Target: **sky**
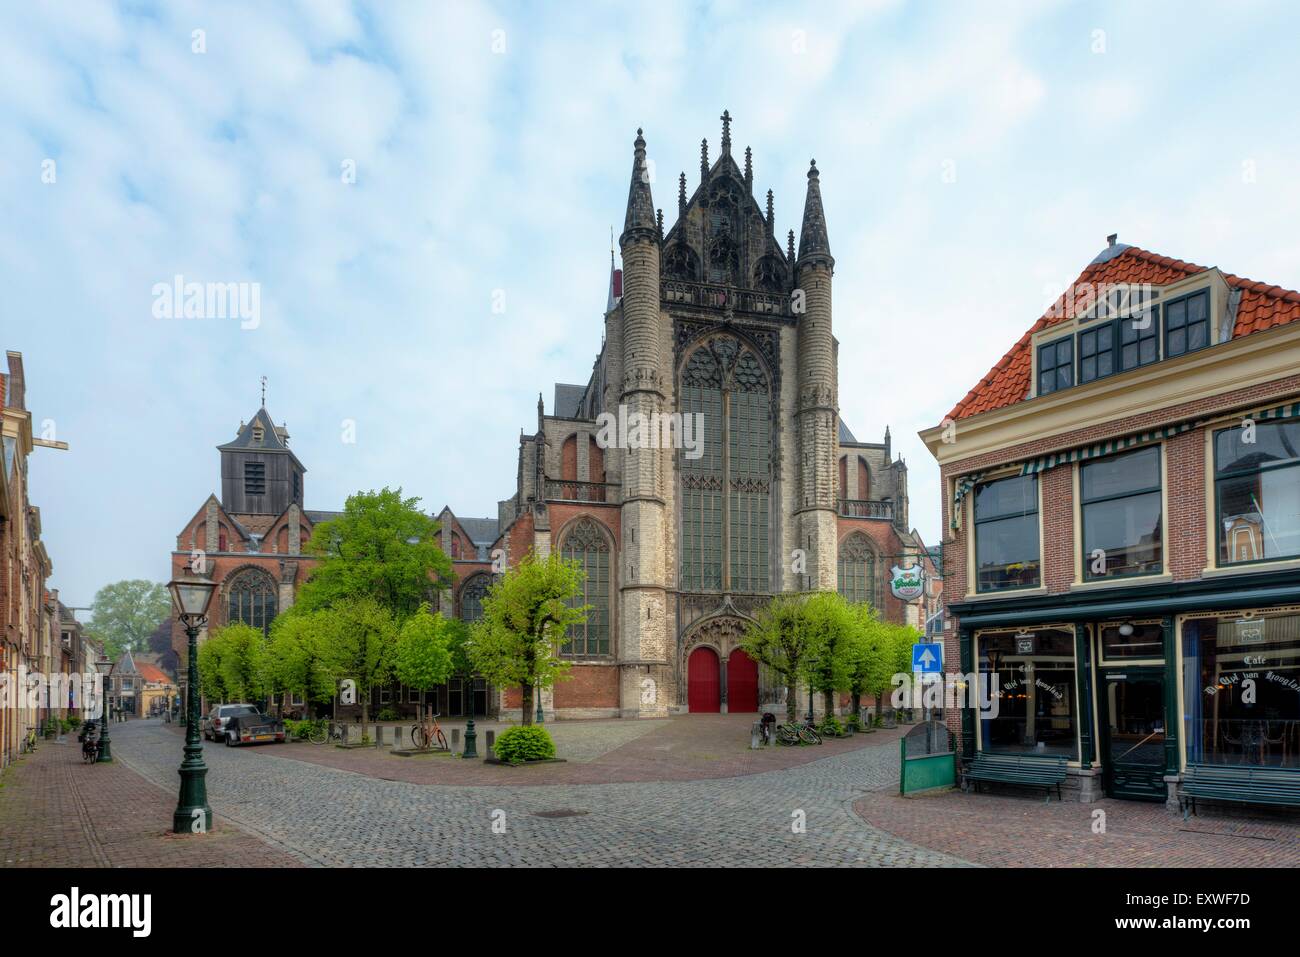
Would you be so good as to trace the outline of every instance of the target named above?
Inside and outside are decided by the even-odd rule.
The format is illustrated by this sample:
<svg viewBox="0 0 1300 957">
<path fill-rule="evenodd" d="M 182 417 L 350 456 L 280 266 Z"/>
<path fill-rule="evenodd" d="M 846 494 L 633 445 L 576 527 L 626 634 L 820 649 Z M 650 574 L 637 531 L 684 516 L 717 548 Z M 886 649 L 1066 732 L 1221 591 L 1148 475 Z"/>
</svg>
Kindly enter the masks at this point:
<svg viewBox="0 0 1300 957">
<path fill-rule="evenodd" d="M 938 470 L 916 433 L 939 422 L 1104 246 L 1106 237 L 1291 289 L 1300 287 L 1300 145 L 1298 15 L 1287 3 L 724 3 L 190 2 L 5 3 L 0 41 L 0 344 L 23 353 L 35 433 L 70 443 L 68 452 L 39 448 L 31 455 L 31 490 L 65 604 L 87 606 L 100 586 L 126 577 L 166 581 L 176 535 L 219 484 L 218 446 L 257 410 L 264 375 L 268 408 L 306 467 L 306 507 L 336 510 L 351 491 L 397 485 L 431 510 L 490 516 L 514 490 L 519 429 L 534 430 L 537 392 L 551 405 L 553 382 L 585 382 L 600 344 L 612 229 L 622 225 L 636 128 L 645 128 L 655 201 L 674 222 L 677 172 L 697 186 L 701 137 L 718 156 L 722 110 L 731 111 L 734 154 L 752 146 L 756 194 L 774 189 L 778 235 L 799 227 L 809 159 L 817 159 L 832 250 L 841 415 L 860 440 L 879 442 L 887 425 L 909 471 L 911 522 L 929 544 L 940 539 Z M 256 318 L 159 318 L 160 290 L 181 275 L 189 282 L 240 283 L 259 294 Z"/>
</svg>

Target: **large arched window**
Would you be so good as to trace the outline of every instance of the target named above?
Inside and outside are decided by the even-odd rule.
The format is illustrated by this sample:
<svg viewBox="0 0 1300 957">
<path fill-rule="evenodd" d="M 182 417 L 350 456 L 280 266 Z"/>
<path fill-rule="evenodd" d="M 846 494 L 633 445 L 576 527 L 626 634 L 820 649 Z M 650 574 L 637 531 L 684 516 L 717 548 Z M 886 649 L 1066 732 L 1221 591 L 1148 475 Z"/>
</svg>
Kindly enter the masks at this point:
<svg viewBox="0 0 1300 957">
<path fill-rule="evenodd" d="M 485 573 L 475 575 L 469 579 L 461 589 L 459 600 L 461 620 L 468 623 L 479 621 L 483 616 L 483 600 L 492 582 L 491 576 Z"/>
<path fill-rule="evenodd" d="M 258 568 L 244 568 L 228 579 L 225 585 L 227 600 L 227 623 L 242 623 L 261 630 L 266 633 L 277 612 L 276 583 L 270 574 Z"/>
<path fill-rule="evenodd" d="M 561 653 L 565 656 L 581 657 L 608 656 L 611 652 L 610 643 L 611 550 L 608 538 L 596 523 L 590 519 L 584 518 L 577 521 L 564 536 L 560 549 L 563 560 L 578 562 L 585 573 L 582 593 L 570 604 L 576 606 L 589 605 L 586 623 L 571 626 Z"/>
<path fill-rule="evenodd" d="M 874 607 L 879 607 L 878 580 L 875 552 L 864 533 L 856 532 L 847 537 L 840 545 L 838 556 L 838 591 L 847 601 L 857 603 L 869 603 Z"/>
<path fill-rule="evenodd" d="M 766 592 L 770 587 L 769 554 L 769 511 L 772 425 L 768 377 L 756 355 L 735 338 L 722 335 L 697 348 L 689 355 L 682 373 L 681 410 L 683 416 L 694 415 L 700 455 L 682 454 L 682 583 L 685 589 Z"/>
</svg>

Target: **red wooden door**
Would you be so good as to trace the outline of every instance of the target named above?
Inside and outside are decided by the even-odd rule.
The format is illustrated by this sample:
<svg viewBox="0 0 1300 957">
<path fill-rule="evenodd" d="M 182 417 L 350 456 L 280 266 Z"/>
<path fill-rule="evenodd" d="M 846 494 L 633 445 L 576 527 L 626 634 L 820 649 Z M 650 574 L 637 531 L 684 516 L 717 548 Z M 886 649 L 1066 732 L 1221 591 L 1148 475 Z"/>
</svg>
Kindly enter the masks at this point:
<svg viewBox="0 0 1300 957">
<path fill-rule="evenodd" d="M 699 647 L 692 652 L 688 660 L 688 711 L 692 713 L 718 713 L 720 709 L 720 669 L 718 656 L 711 648 Z"/>
<path fill-rule="evenodd" d="M 758 671 L 756 662 L 742 650 L 737 649 L 729 656 L 727 669 L 728 689 L 728 713 L 758 712 Z"/>
</svg>

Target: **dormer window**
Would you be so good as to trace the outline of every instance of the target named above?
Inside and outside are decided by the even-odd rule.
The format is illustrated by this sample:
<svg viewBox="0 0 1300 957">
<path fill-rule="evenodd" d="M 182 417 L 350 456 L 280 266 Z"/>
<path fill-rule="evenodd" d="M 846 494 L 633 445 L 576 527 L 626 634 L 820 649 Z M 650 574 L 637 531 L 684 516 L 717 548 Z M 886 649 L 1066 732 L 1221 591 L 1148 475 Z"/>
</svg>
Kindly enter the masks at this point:
<svg viewBox="0 0 1300 957">
<path fill-rule="evenodd" d="M 253 427 L 252 438 L 254 443 L 258 445 L 262 444 L 264 440 L 264 428 L 259 424 L 255 424 Z"/>
<path fill-rule="evenodd" d="M 1174 357 L 1206 347 L 1210 344 L 1209 320 L 1210 316 L 1209 290 L 1204 290 L 1167 302 L 1164 308 L 1165 352 L 1167 357 Z"/>
<path fill-rule="evenodd" d="M 1039 396 L 1072 386 L 1074 382 L 1073 373 L 1073 337 L 1068 336 L 1040 346 L 1038 352 Z"/>
</svg>

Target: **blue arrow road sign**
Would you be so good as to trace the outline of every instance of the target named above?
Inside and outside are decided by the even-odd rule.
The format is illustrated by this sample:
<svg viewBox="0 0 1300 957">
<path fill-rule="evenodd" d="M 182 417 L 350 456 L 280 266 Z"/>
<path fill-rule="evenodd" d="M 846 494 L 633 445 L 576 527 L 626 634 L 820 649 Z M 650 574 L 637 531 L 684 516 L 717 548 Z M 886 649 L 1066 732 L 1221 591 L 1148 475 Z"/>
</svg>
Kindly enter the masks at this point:
<svg viewBox="0 0 1300 957">
<path fill-rule="evenodd" d="M 913 647 L 912 661 L 913 665 L 913 671 L 919 673 L 939 673 L 942 669 L 942 647 L 940 643 L 915 643 Z"/>
</svg>

